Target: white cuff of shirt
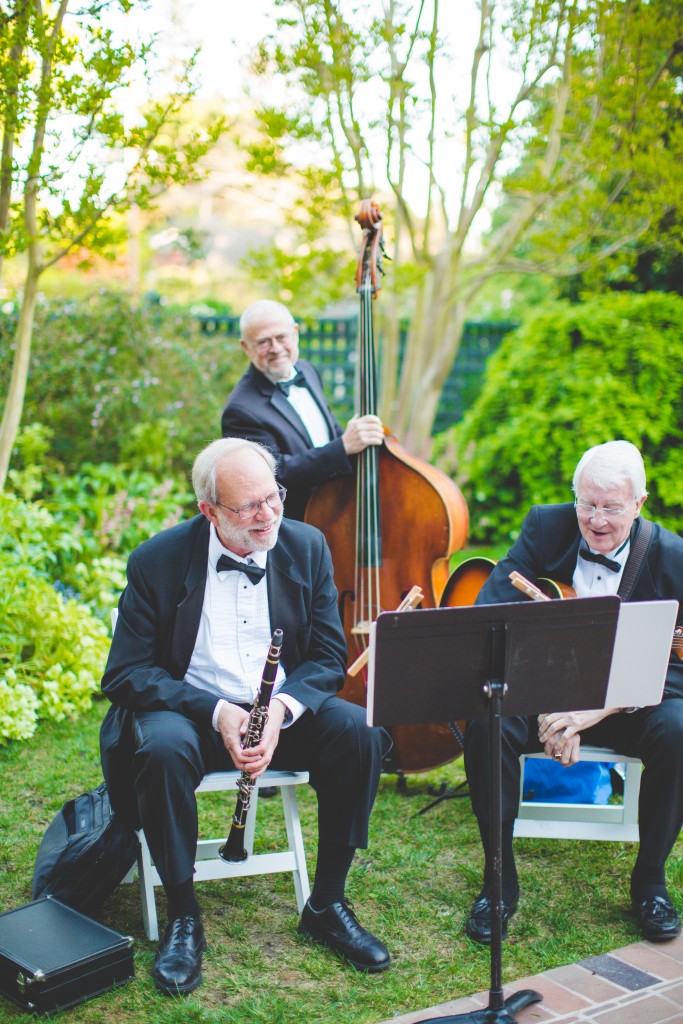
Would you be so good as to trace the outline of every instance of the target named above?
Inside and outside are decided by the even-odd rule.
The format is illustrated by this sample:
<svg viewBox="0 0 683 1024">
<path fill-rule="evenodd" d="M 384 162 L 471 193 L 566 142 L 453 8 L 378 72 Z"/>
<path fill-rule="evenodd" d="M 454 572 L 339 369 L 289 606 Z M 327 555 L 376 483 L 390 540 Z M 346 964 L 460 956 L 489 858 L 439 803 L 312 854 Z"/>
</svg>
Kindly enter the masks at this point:
<svg viewBox="0 0 683 1024">
<path fill-rule="evenodd" d="M 292 725 L 306 711 L 306 706 L 296 699 L 288 695 L 278 694 L 276 696 L 285 706 L 287 712 L 282 727 L 286 728 Z M 219 731 L 218 720 L 222 708 L 227 702 L 223 699 L 219 699 L 214 709 L 212 717 L 212 726 L 215 731 Z"/>
<path fill-rule="evenodd" d="M 282 728 L 287 728 L 300 718 L 306 709 L 306 706 L 288 694 L 276 693 L 273 699 L 278 699 L 286 706 L 287 713 L 283 722 Z"/>
<path fill-rule="evenodd" d="M 215 731 L 219 731 L 218 720 L 222 708 L 227 702 L 223 699 L 219 699 L 214 709 L 212 717 L 212 726 Z"/>
</svg>

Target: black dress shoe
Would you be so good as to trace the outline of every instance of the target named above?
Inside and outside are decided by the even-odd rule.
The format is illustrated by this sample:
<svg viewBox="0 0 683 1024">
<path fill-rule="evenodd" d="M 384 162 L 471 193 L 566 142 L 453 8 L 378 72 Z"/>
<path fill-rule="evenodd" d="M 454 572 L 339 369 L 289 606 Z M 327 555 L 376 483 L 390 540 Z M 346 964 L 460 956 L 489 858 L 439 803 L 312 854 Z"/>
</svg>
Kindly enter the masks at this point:
<svg viewBox="0 0 683 1024">
<path fill-rule="evenodd" d="M 382 942 L 361 926 L 347 901 L 345 899 L 331 904 L 319 912 L 314 910 L 308 900 L 304 908 L 298 928 L 298 932 L 331 949 L 346 960 L 356 969 L 372 973 L 382 971 L 389 966 L 391 959 L 388 951 Z"/>
<path fill-rule="evenodd" d="M 681 931 L 681 919 L 669 897 L 660 895 L 646 897 L 640 900 L 634 900 L 632 905 L 637 924 L 646 939 L 654 942 L 670 940 L 678 936 Z"/>
<path fill-rule="evenodd" d="M 201 918 L 193 916 L 183 916 L 170 921 L 167 926 L 154 963 L 153 978 L 158 988 L 166 994 L 172 995 L 189 993 L 198 987 L 201 982 L 202 953 L 206 946 Z"/>
<path fill-rule="evenodd" d="M 473 904 L 466 922 L 466 931 L 470 938 L 483 944 L 489 945 L 491 941 L 491 923 L 492 909 L 491 898 L 487 895 L 483 895 Z M 508 921 L 516 912 L 518 905 L 518 894 L 508 903 L 502 900 L 502 927 L 501 934 L 502 938 L 506 938 L 508 933 Z"/>
<path fill-rule="evenodd" d="M 258 790 L 259 797 L 271 798 L 277 795 L 279 787 L 275 786 L 261 786 Z"/>
</svg>

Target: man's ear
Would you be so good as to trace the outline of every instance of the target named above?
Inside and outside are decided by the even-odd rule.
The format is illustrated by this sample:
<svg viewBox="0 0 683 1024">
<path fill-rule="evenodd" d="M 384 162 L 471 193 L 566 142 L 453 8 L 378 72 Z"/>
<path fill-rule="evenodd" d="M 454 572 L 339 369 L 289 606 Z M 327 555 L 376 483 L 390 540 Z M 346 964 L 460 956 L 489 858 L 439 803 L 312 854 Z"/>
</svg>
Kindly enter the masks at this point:
<svg viewBox="0 0 683 1024">
<path fill-rule="evenodd" d="M 198 504 L 200 512 L 212 523 L 217 527 L 218 525 L 218 519 L 216 511 L 213 505 L 202 499 Z"/>
</svg>

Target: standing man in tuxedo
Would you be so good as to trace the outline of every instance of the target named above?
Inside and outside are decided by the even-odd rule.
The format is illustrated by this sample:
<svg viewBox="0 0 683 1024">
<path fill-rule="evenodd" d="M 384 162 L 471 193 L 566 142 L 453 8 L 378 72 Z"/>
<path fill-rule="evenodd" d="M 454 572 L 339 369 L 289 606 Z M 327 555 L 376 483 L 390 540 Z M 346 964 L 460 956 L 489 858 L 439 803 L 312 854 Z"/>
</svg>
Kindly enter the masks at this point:
<svg viewBox="0 0 683 1024">
<path fill-rule="evenodd" d="M 195 460 L 192 480 L 201 514 L 151 538 L 132 552 L 102 689 L 112 703 L 100 730 L 103 770 L 115 811 L 144 831 L 168 901 L 168 924 L 155 961 L 154 981 L 167 994 L 188 993 L 200 985 L 204 932 L 193 880 L 198 825 L 195 790 L 206 772 L 236 768 L 257 778 L 271 763 L 274 768 L 307 771 L 318 799 L 318 854 L 313 890 L 300 919 L 299 932 L 331 949 L 360 971 L 379 972 L 391 962 L 384 944 L 360 925 L 344 896 L 346 878 L 356 848 L 368 846 L 368 823 L 389 738 L 385 730 L 366 726 L 365 710 L 335 696 L 345 680 L 346 646 L 339 617 L 330 554 L 322 533 L 307 524 L 282 519 L 285 489 L 276 483 L 274 457 L 249 440 L 221 439 L 210 444 Z M 244 750 L 241 744 L 274 629 L 283 629 L 283 647 L 267 723 L 259 744 Z"/>
<path fill-rule="evenodd" d="M 382 422 L 375 416 L 352 417 L 344 431 L 333 416 L 326 402 L 319 374 L 309 362 L 299 359 L 298 326 L 287 308 L 277 301 L 261 300 L 249 305 L 240 318 L 241 345 L 250 360 L 250 366 L 229 397 L 222 414 L 222 436 L 240 437 L 259 442 L 270 450 L 277 460 L 277 479 L 289 490 L 285 515 L 289 518 L 303 520 L 307 502 L 314 487 L 353 472 L 352 457 L 371 445 L 380 445 L 383 440 Z"/>
<path fill-rule="evenodd" d="M 683 538 L 640 517 L 647 494 L 644 464 L 639 450 L 627 441 L 612 441 L 589 449 L 580 459 L 573 478 L 574 503 L 531 507 L 518 538 L 506 557 L 498 563 L 477 598 L 478 605 L 526 600 L 508 579 L 514 569 L 534 583 L 545 577 L 573 586 L 578 597 L 616 595 L 625 574 L 627 581 L 636 572 L 628 600 L 639 601 L 674 599 L 683 603 Z M 645 939 L 661 942 L 678 936 L 682 923 L 666 887 L 665 865 L 683 823 L 683 663 L 672 653 L 661 703 L 652 707 L 578 711 L 502 718 L 503 848 L 503 936 L 518 905 L 519 888 L 513 850 L 513 832 L 520 791 L 520 753 L 543 750 L 566 767 L 581 760 L 581 742 L 609 747 L 640 758 L 644 764 L 639 805 L 640 843 L 630 882 L 631 903 L 636 922 Z M 465 737 L 464 757 L 474 813 L 478 821 L 485 857 L 484 885 L 467 918 L 466 931 L 476 942 L 491 943 L 491 875 L 488 719 L 469 722 Z"/>
</svg>

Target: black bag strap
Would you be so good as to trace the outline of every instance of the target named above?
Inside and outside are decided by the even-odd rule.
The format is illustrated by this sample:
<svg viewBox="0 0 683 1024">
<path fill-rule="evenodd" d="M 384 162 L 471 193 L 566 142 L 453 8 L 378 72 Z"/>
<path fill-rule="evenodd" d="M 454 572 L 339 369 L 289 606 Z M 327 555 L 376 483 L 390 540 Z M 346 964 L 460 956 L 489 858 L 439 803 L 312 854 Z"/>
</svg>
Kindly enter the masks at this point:
<svg viewBox="0 0 683 1024">
<path fill-rule="evenodd" d="M 639 576 L 652 540 L 653 532 L 653 525 L 651 521 L 641 518 L 640 527 L 632 544 L 630 554 L 624 570 L 617 594 L 624 601 L 628 601 Z"/>
</svg>

